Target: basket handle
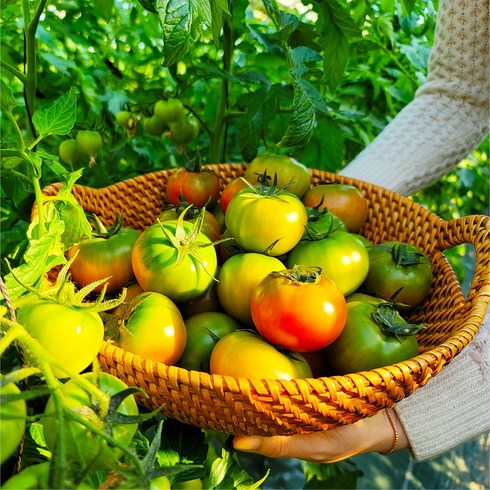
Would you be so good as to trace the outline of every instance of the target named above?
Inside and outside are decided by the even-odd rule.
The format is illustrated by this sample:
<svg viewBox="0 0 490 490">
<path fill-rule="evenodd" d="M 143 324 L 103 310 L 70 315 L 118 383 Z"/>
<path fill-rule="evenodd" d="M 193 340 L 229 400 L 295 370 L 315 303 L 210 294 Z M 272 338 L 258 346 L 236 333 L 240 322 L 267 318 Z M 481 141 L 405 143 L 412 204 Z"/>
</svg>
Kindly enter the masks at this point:
<svg viewBox="0 0 490 490">
<path fill-rule="evenodd" d="M 488 304 L 490 300 L 490 217 L 482 215 L 470 215 L 467 216 L 443 222 L 442 232 L 439 238 L 439 244 L 441 251 L 451 248 L 456 245 L 467 244 L 473 245 L 475 250 L 475 265 L 474 274 L 468 294 L 467 300 L 470 301 L 477 297 Z"/>
</svg>

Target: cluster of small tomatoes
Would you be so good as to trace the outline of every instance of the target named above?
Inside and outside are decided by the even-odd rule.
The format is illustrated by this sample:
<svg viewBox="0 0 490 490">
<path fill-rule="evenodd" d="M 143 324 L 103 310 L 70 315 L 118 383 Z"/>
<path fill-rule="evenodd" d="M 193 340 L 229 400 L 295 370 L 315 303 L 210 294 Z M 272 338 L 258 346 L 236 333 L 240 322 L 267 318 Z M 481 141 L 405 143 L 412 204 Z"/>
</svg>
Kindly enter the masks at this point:
<svg viewBox="0 0 490 490">
<path fill-rule="evenodd" d="M 151 226 L 141 232 L 121 227 L 112 236 L 88 239 L 69 251 L 78 254 L 71 267 L 72 278 L 81 286 L 108 276 L 108 292 L 116 293 L 128 285 L 126 301 L 113 312 L 112 328 L 106 328 L 105 337 L 127 351 L 155 361 L 210 373 L 255 378 L 292 378 L 356 372 L 399 362 L 419 354 L 415 334 L 419 326 L 406 324 L 400 312 L 416 307 L 425 298 L 433 278 L 429 259 L 412 245 L 398 242 L 371 244 L 359 234 L 367 218 L 368 202 L 357 188 L 351 185 L 321 182 L 312 187 L 308 168 L 289 156 L 264 154 L 251 161 L 243 175 L 230 181 L 220 194 L 220 178 L 210 170 L 192 171 L 182 167 L 172 173 L 165 188 L 166 207 Z"/>
</svg>

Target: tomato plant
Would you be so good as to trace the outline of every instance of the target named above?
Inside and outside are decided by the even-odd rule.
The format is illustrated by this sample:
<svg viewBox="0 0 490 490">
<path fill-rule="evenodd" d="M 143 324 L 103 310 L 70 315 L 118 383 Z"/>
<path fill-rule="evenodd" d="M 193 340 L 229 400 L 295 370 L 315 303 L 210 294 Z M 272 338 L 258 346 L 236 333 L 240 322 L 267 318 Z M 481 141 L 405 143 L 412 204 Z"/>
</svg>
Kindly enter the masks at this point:
<svg viewBox="0 0 490 490">
<path fill-rule="evenodd" d="M 101 348 L 104 336 L 104 325 L 98 313 L 82 308 L 65 304 L 60 304 L 52 300 L 41 300 L 19 307 L 17 314 L 17 319 L 26 329 L 44 348 L 52 358 L 72 372 L 79 373 L 90 365 Z M 61 369 L 54 366 L 53 371 L 56 376 L 63 377 L 68 375 Z"/>
<path fill-rule="evenodd" d="M 122 348 L 127 351 L 147 359 L 171 365 L 179 359 L 185 348 L 187 338 L 186 329 L 182 315 L 174 302 L 162 294 L 155 292 L 144 292 L 133 297 L 123 306 L 120 315 L 122 319 L 117 340 L 117 344 Z"/>
<path fill-rule="evenodd" d="M 427 256 L 416 247 L 410 244 L 394 241 L 368 246 L 370 268 L 362 287 L 366 292 L 387 300 L 391 299 L 397 303 L 399 309 L 404 310 L 415 307 L 425 299 L 430 288 L 433 276 L 430 262 Z"/>
<path fill-rule="evenodd" d="M 253 322 L 257 329 L 266 339 L 275 344 L 294 351 L 313 351 L 323 348 L 332 342 L 340 335 L 346 320 L 346 304 L 343 294 L 333 282 L 321 274 L 321 270 L 296 266 L 292 269 L 270 273 L 257 287 L 252 294 L 250 306 Z"/>
<path fill-rule="evenodd" d="M 284 188 L 301 199 L 310 187 L 310 174 L 307 167 L 291 156 L 271 153 L 262 153 L 253 159 L 246 168 L 244 176 L 247 181 L 254 185 L 262 184 L 265 185 L 273 185 L 275 176 L 277 179 L 277 187 Z"/>
<path fill-rule="evenodd" d="M 328 346 L 325 351 L 329 363 L 335 374 L 344 374 L 373 369 L 397 363 L 418 355 L 419 351 L 415 333 L 420 329 L 422 325 L 407 324 L 397 311 L 393 304 L 378 300 L 372 301 L 365 298 L 360 301 L 352 301 L 347 303 L 347 320 L 344 328 L 337 340 Z"/>
<path fill-rule="evenodd" d="M 123 453 L 120 448 L 108 443 L 106 439 L 69 415 L 74 414 L 91 424 L 96 430 L 113 438 L 115 442 L 126 448 L 130 444 L 138 428 L 138 424 L 121 421 L 121 416 L 136 416 L 140 412 L 132 394 L 122 399 L 115 410 L 110 404 L 110 400 L 128 388 L 126 384 L 111 374 L 100 372 L 98 379 L 92 371 L 81 375 L 85 379 L 96 384 L 99 390 L 99 400 L 95 399 L 92 393 L 87 391 L 77 379 L 71 379 L 61 386 L 63 409 L 68 414 L 65 418 L 65 430 L 59 434 L 59 422 L 55 412 L 55 404 L 53 396 L 48 399 L 42 421 L 45 440 L 48 447 L 53 452 L 56 448 L 58 437 L 64 438 L 67 459 L 82 468 L 103 469 L 110 469 L 121 458 Z"/>
<path fill-rule="evenodd" d="M 107 292 L 116 292 L 135 278 L 132 266 L 132 249 L 140 233 L 135 229 L 121 227 L 121 216 L 117 219 L 113 226 L 108 229 L 102 224 L 98 218 L 94 217 L 96 224 L 96 230 L 91 238 L 85 239 L 68 250 L 68 258 L 75 257 L 70 269 L 72 277 L 77 284 L 82 287 L 101 279 L 108 278 L 107 282 L 98 286 L 94 291 L 101 291 L 105 284 Z"/>
<path fill-rule="evenodd" d="M 15 383 L 11 382 L 0 386 L 0 464 L 3 464 L 17 449 L 21 441 L 25 431 L 27 410 L 25 400 L 12 398 L 14 396 L 18 396 L 21 392 Z M 0 379 L 3 382 L 3 375 Z"/>
<path fill-rule="evenodd" d="M 247 188 L 240 191 L 233 197 L 228 205 L 225 215 L 225 222 L 227 230 L 241 248 L 248 252 L 263 253 L 274 256 L 280 256 L 290 251 L 299 241 L 303 235 L 307 219 L 306 211 L 301 201 L 294 195 L 288 192 L 279 190 L 274 187 L 261 187 L 259 188 Z"/>
<path fill-rule="evenodd" d="M 317 184 L 307 191 L 303 198 L 304 206 L 311 207 L 317 207 L 320 209 L 326 209 L 340 218 L 345 224 L 349 232 L 357 233 L 364 225 L 367 219 L 368 207 L 368 202 L 356 186 L 345 184 L 318 182 Z"/>
<path fill-rule="evenodd" d="M 212 351 L 210 361 L 210 374 L 226 375 L 251 379 L 283 379 L 287 380 L 298 378 L 311 377 L 311 371 L 310 367 L 302 355 L 296 352 L 282 352 L 255 333 L 247 330 L 237 330 L 226 335 L 220 339 Z"/>
<path fill-rule="evenodd" d="M 218 175 L 211 170 L 201 170 L 198 164 L 192 165 L 189 164 L 189 168 L 185 167 L 179 168 L 172 173 L 167 182 L 165 196 L 168 203 L 176 205 L 180 204 L 184 202 L 200 207 L 205 206 L 212 209 L 219 199 L 220 184 Z"/>
<path fill-rule="evenodd" d="M 289 269 L 298 264 L 308 267 L 321 267 L 323 275 L 331 279 L 346 296 L 360 287 L 368 274 L 369 266 L 369 258 L 367 249 L 359 239 L 347 232 L 338 231 L 325 236 L 321 235 L 312 239 L 301 240 L 287 255 L 286 264 Z"/>
<path fill-rule="evenodd" d="M 187 331 L 187 342 L 184 351 L 177 364 L 180 367 L 190 370 L 195 370 L 209 372 L 209 362 L 212 350 L 217 342 L 225 335 L 240 328 L 240 323 L 235 319 L 223 312 L 210 312 L 197 313 L 185 320 L 185 327 Z"/>
<path fill-rule="evenodd" d="M 250 302 L 253 292 L 260 282 L 271 272 L 285 269 L 284 265 L 278 258 L 256 253 L 240 253 L 232 256 L 223 263 L 218 274 L 217 292 L 220 304 L 227 313 L 247 325 L 253 326 L 252 316 L 250 310 Z M 237 280 L 239 280 L 239 287 L 237 287 Z"/>
<path fill-rule="evenodd" d="M 184 221 L 182 214 L 177 221 L 167 221 L 155 224 L 144 230 L 139 237 L 134 246 L 132 254 L 132 265 L 137 280 L 145 291 L 153 291 L 161 293 L 167 296 L 175 302 L 184 302 L 199 297 L 210 287 L 217 270 L 217 255 L 212 242 L 201 231 L 202 215 L 200 220 L 193 224 Z"/>
</svg>

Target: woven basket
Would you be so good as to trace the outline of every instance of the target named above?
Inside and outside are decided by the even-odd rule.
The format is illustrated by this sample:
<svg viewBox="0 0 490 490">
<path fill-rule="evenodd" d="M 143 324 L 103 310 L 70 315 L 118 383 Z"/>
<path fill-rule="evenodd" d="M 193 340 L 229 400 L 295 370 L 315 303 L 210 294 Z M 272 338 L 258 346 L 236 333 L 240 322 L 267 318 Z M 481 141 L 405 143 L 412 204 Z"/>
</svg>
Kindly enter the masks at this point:
<svg viewBox="0 0 490 490">
<path fill-rule="evenodd" d="M 414 244 L 429 256 L 435 276 L 429 293 L 424 303 L 411 313 L 409 320 L 426 322 L 427 326 L 418 336 L 422 354 L 407 361 L 366 372 L 312 379 L 282 380 L 254 380 L 201 373 L 147 360 L 105 342 L 99 354 L 101 368 L 125 381 L 128 385 L 141 387 L 149 397 L 140 397 L 139 402 L 151 409 L 163 406 L 163 413 L 172 418 L 200 427 L 233 434 L 286 435 L 323 430 L 354 422 L 393 405 L 427 383 L 471 341 L 481 325 L 490 297 L 490 218 L 483 216 L 470 216 L 446 222 L 411 200 L 374 185 L 321 171 L 311 170 L 312 183 L 321 180 L 355 184 L 369 201 L 368 221 L 361 233 L 374 243 L 395 239 Z M 95 213 L 108 223 L 114 220 L 116 212 L 124 212 L 124 225 L 141 230 L 153 223 L 164 205 L 164 187 L 173 170 L 165 170 L 141 176 L 99 189 L 75 185 L 73 193 L 84 209 Z M 465 299 L 455 274 L 443 254 L 444 250 L 465 243 L 473 244 L 476 251 L 476 265 L 469 293 Z M 245 164 L 209 165 L 220 177 L 222 186 L 245 171 Z M 43 189 L 45 194 L 55 196 L 62 184 L 54 184 Z"/>
</svg>

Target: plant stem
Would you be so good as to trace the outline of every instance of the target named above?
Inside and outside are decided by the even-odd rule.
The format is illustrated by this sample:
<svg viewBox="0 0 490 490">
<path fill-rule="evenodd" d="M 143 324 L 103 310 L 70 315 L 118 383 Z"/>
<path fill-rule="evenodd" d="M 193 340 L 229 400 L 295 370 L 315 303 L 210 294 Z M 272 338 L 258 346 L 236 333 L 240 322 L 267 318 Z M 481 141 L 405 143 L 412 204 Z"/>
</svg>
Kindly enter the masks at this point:
<svg viewBox="0 0 490 490">
<path fill-rule="evenodd" d="M 0 60 L 0 66 L 4 69 L 9 72 L 17 78 L 21 83 L 25 85 L 26 81 L 26 76 L 21 72 L 11 65 L 3 60 Z"/>
</svg>

